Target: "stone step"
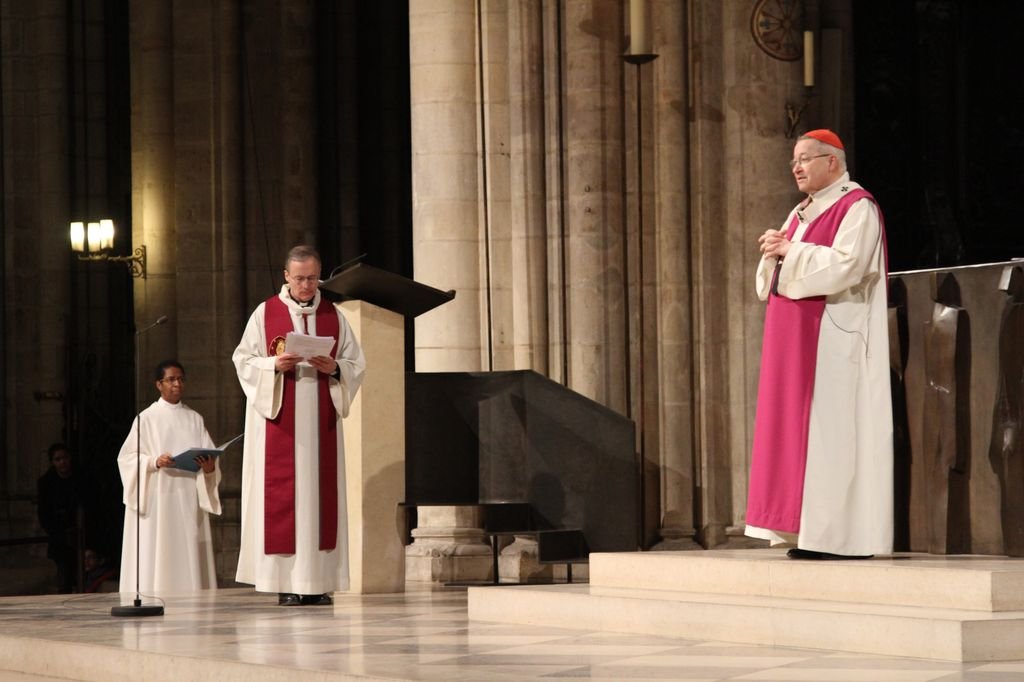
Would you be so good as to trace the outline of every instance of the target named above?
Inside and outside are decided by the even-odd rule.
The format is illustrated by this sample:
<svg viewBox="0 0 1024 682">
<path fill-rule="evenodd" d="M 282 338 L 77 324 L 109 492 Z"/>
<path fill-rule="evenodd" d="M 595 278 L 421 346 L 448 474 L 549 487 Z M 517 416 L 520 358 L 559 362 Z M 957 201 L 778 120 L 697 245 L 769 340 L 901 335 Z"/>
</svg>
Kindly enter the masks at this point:
<svg viewBox="0 0 1024 682">
<path fill-rule="evenodd" d="M 759 549 L 670 552 L 596 553 L 590 556 L 590 585 L 597 587 L 622 588 L 641 588 L 645 590 L 817 600 L 848 603 L 960 609 L 987 612 L 1011 612 L 1024 610 L 1024 560 L 987 556 L 942 556 L 911 553 L 860 561 L 797 561 L 786 558 L 784 550 Z"/>
<path fill-rule="evenodd" d="M 1024 648 L 1024 611 L 991 613 L 977 610 L 855 603 L 768 596 L 714 594 L 585 585 L 548 585 L 469 589 L 469 616 L 472 620 L 631 633 L 752 644 L 822 649 L 956 661 L 995 661 L 1019 659 Z"/>
</svg>

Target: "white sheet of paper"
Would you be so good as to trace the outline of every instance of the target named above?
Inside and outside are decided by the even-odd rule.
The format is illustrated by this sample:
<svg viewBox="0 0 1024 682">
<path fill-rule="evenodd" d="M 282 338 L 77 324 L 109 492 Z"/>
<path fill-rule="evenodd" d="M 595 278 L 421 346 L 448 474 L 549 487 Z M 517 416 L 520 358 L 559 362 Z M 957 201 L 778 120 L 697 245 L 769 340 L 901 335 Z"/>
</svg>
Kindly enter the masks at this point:
<svg viewBox="0 0 1024 682">
<path fill-rule="evenodd" d="M 289 332 L 286 337 L 285 344 L 285 352 L 299 355 L 304 359 L 308 359 L 315 356 L 325 356 L 330 357 L 332 347 L 334 343 L 333 337 L 327 336 L 314 336 L 293 332 Z"/>
</svg>

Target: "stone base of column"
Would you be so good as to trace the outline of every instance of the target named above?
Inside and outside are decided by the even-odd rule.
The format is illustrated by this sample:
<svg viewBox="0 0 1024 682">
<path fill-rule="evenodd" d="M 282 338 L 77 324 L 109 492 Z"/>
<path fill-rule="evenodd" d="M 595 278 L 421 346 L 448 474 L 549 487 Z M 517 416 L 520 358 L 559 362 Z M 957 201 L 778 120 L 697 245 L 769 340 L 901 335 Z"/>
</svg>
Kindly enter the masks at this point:
<svg viewBox="0 0 1024 682">
<path fill-rule="evenodd" d="M 534 582 L 567 582 L 568 572 L 566 564 L 540 564 L 538 560 L 538 543 L 534 537 L 515 535 L 513 541 L 501 550 L 499 557 L 499 574 L 502 581 L 521 583 Z M 588 564 L 573 564 L 573 582 L 586 582 L 589 577 Z"/>
<path fill-rule="evenodd" d="M 537 559 L 538 552 L 536 539 L 528 536 L 520 536 L 516 535 L 511 543 L 501 550 L 499 558 L 499 574 L 501 579 L 512 582 L 535 582 L 548 581 L 552 580 L 552 567 L 548 565 L 540 565 Z"/>
<path fill-rule="evenodd" d="M 702 550 L 705 548 L 695 540 L 695 530 L 675 527 L 663 527 L 658 531 L 663 539 L 651 547 L 651 551 L 679 551 Z"/>
<path fill-rule="evenodd" d="M 478 506 L 432 506 L 417 508 L 418 526 L 412 530 L 413 543 L 406 547 L 405 556 L 406 580 L 416 582 L 446 582 L 485 581 L 491 579 L 492 560 L 490 544 L 482 529 L 481 511 Z"/>
</svg>

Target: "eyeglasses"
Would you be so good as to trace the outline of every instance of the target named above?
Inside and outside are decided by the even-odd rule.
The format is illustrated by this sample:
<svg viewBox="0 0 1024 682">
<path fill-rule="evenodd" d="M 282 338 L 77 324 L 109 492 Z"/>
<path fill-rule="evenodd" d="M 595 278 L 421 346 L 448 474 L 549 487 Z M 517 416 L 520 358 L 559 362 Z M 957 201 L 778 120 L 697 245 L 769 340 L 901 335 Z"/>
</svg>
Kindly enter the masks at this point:
<svg viewBox="0 0 1024 682">
<path fill-rule="evenodd" d="M 798 158 L 794 159 L 789 162 L 789 167 L 792 171 L 798 165 L 805 166 L 815 159 L 833 155 L 828 153 L 811 156 L 803 155 Z"/>
<path fill-rule="evenodd" d="M 163 383 L 174 384 L 184 384 L 185 380 L 185 376 L 172 376 L 158 380 Z"/>
<path fill-rule="evenodd" d="M 306 277 L 300 276 L 290 276 L 290 281 L 294 282 L 299 285 L 306 284 L 316 284 L 320 281 L 318 276 L 310 276 Z"/>
</svg>

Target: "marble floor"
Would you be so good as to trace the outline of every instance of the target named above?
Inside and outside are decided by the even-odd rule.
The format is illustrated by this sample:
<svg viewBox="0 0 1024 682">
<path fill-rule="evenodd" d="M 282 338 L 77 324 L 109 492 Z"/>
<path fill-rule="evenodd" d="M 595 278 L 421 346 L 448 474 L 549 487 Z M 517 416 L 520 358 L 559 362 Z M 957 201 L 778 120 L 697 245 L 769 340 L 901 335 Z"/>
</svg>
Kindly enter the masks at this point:
<svg viewBox="0 0 1024 682">
<path fill-rule="evenodd" d="M 966 664 L 788 648 L 745 646 L 725 643 L 552 628 L 468 622 L 465 589 L 414 589 L 402 595 L 337 595 L 335 607 L 277 607 L 273 596 L 254 593 L 251 589 L 227 589 L 165 599 L 165 616 L 141 619 L 113 618 L 108 614 L 118 595 L 7 597 L 0 599 L 0 680 L 22 682 L 58 679 L 98 681 L 215 679 L 219 682 L 277 680 L 478 680 L 483 681 L 572 679 L 637 680 L 806 680 L 827 681 L 1024 680 L 1024 650 L 1020 662 Z"/>
</svg>

